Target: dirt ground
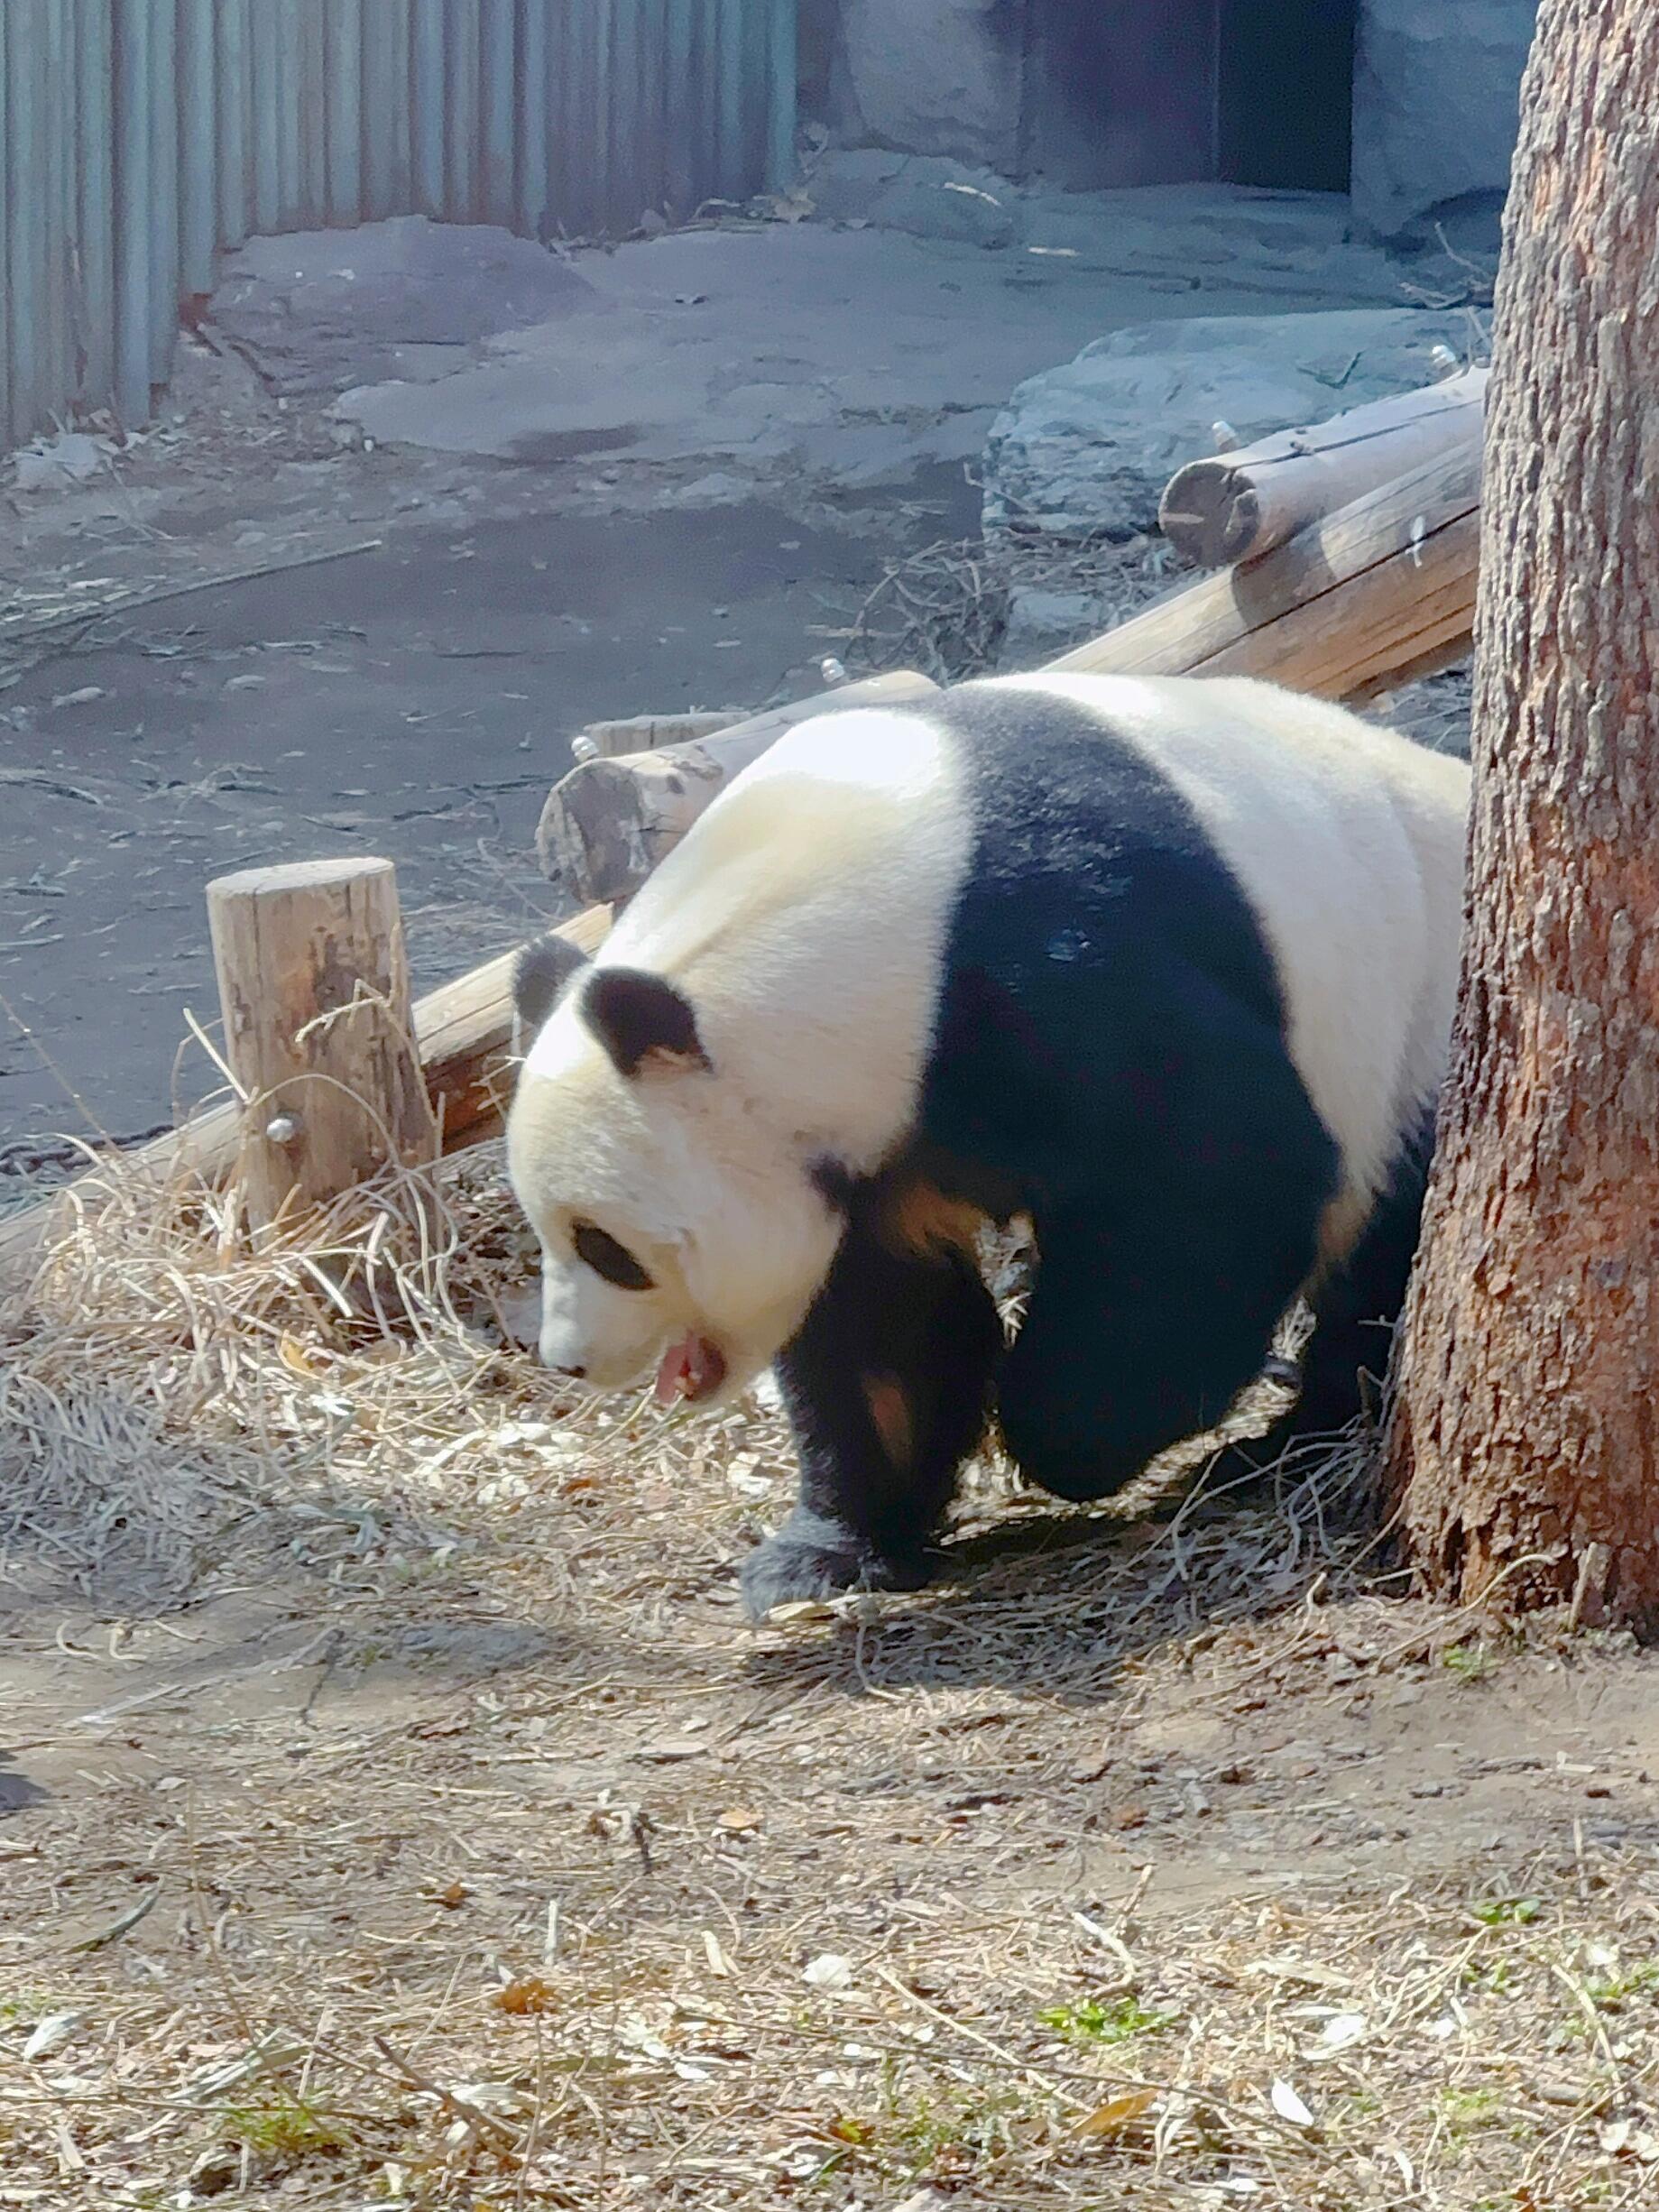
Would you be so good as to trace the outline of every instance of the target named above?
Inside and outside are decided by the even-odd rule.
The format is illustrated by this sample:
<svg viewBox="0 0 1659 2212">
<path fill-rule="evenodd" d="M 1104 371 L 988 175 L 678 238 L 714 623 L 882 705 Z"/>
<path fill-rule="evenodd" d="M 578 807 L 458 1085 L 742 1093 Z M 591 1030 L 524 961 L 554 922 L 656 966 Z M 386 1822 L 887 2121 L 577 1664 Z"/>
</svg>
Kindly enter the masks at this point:
<svg viewBox="0 0 1659 2212">
<path fill-rule="evenodd" d="M 1653 1657 L 1547 1619 L 1521 1638 L 1407 1599 L 1343 1521 L 1352 1461 L 1282 1470 L 1272 1495 L 1078 1515 L 1015 1493 L 994 1461 L 974 1471 L 937 1588 L 742 1624 L 733 1578 L 743 1551 L 787 1507 L 790 1452 L 763 1398 L 713 1423 L 563 1398 L 492 1319 L 528 1286 L 526 1238 L 488 1152 L 452 1175 L 453 1258 L 405 1287 L 407 1321 L 386 1335 L 333 1319 L 305 1259 L 245 1261 L 184 1194 L 181 1214 L 116 1174 L 33 1292 L 1 1313 L 0 1485 L 6 1665 L 0 1687 L 0 2204 L 685 2207 L 688 2212 L 1156 2207 L 1636 2208 L 1659 2183 L 1659 1673 Z M 336 1249 L 395 1249 L 373 1202 Z"/>
</svg>

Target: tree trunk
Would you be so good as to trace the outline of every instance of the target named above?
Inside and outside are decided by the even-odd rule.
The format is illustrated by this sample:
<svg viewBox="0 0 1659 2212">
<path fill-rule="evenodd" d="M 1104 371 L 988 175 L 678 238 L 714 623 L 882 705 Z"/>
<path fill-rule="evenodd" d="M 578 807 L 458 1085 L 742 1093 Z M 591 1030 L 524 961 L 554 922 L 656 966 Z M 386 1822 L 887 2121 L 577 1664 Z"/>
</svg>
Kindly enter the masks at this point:
<svg viewBox="0 0 1659 2212">
<path fill-rule="evenodd" d="M 1651 0 L 1545 0 L 1522 99 L 1523 124 L 1508 204 L 1488 415 L 1469 903 L 1461 1000 L 1421 1254 L 1399 1338 L 1385 1481 L 1422 1578 L 1438 1592 L 1514 1610 L 1567 1599 L 1583 1622 L 1621 1621 L 1659 1636 L 1659 10 Z"/>
</svg>

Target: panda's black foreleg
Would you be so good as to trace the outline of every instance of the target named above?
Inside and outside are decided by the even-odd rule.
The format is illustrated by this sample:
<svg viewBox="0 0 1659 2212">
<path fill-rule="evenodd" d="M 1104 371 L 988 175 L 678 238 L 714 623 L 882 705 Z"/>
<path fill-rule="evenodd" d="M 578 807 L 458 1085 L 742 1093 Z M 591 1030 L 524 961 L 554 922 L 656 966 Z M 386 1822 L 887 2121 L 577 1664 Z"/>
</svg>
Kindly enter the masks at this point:
<svg viewBox="0 0 1659 2212">
<path fill-rule="evenodd" d="M 825 1286 L 776 1369 L 800 1455 L 799 1501 L 784 1525 L 745 1562 L 741 1581 L 747 1610 L 757 1619 L 779 1603 L 825 1597 L 849 1589 L 916 1589 L 928 1579 L 927 1545 L 953 1490 L 958 1469 L 982 1436 L 1003 1336 L 994 1304 L 973 1264 L 956 1253 L 926 1259 L 895 1256 L 862 1225 L 850 1226 Z"/>
</svg>

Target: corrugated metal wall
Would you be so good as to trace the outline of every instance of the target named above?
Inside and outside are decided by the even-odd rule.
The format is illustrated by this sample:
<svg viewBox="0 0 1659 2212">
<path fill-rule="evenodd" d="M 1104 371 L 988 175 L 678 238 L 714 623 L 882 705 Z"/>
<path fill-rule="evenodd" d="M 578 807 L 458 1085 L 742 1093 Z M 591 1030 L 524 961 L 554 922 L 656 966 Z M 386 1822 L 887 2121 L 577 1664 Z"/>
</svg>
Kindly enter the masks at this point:
<svg viewBox="0 0 1659 2212">
<path fill-rule="evenodd" d="M 797 0 L 0 0 L 0 448 L 21 442 L 78 406 L 112 406 L 128 424 L 143 420 L 171 360 L 180 299 L 212 289 L 215 251 L 253 235 L 411 213 L 576 235 L 630 229 L 650 207 L 688 212 L 708 198 L 742 199 L 787 179 L 792 163 Z"/>
</svg>

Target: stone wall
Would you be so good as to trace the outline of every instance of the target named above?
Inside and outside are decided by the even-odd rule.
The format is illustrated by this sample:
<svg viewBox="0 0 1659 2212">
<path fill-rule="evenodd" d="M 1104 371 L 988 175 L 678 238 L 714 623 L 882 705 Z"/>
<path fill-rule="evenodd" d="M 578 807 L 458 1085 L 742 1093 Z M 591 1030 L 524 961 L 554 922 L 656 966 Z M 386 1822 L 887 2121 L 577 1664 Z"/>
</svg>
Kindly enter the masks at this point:
<svg viewBox="0 0 1659 2212">
<path fill-rule="evenodd" d="M 1103 23 L 1121 9 L 1126 23 L 1125 65 L 1080 105 L 1046 79 L 1045 33 L 1062 14 L 1026 0 L 802 0 L 809 104 L 820 109 L 834 143 L 952 158 L 1013 178 L 1034 156 L 1063 183 L 1144 181 L 1194 173 L 1174 86 L 1141 81 L 1131 64 L 1153 51 L 1164 65 L 1173 53 L 1198 85 L 1203 59 L 1188 50 L 1180 0 L 1099 0 Z M 1377 236 L 1432 235 L 1433 221 L 1443 217 L 1455 244 L 1491 242 L 1516 137 L 1517 89 L 1535 18 L 1537 0 L 1358 0 L 1352 190 L 1356 218 Z M 1061 129 L 1100 135 L 1098 175 L 1075 157 L 1047 161 L 1048 142 Z M 1129 24 L 1156 22 L 1160 34 L 1138 47 Z M 1144 122 L 1154 152 L 1136 152 L 1136 121 Z"/>
<path fill-rule="evenodd" d="M 1536 16 L 1536 0 L 1360 0 L 1355 89 L 1352 194 L 1357 218 L 1383 237 L 1428 229 L 1435 215 L 1445 213 L 1454 231 L 1461 217 L 1494 217 L 1506 188 L 1517 125 L 1517 91 Z"/>
<path fill-rule="evenodd" d="M 1083 188 L 1202 179 L 1209 167 L 1212 127 L 1211 64 L 1213 0 L 802 0 L 803 95 L 809 113 L 826 124 L 835 145 L 950 158 L 1011 178 L 1037 172 L 1065 187 Z"/>
<path fill-rule="evenodd" d="M 873 146 L 909 153 L 947 156 L 1011 177 L 1018 168 L 1025 0 L 804 0 L 807 41 L 824 75 L 826 117 L 834 142 L 844 146 Z"/>
</svg>

